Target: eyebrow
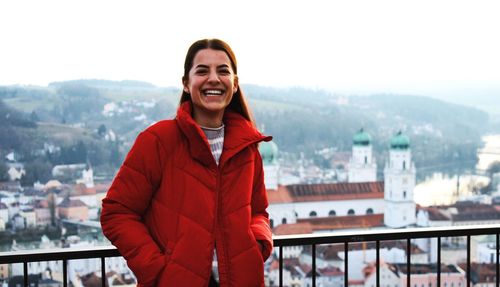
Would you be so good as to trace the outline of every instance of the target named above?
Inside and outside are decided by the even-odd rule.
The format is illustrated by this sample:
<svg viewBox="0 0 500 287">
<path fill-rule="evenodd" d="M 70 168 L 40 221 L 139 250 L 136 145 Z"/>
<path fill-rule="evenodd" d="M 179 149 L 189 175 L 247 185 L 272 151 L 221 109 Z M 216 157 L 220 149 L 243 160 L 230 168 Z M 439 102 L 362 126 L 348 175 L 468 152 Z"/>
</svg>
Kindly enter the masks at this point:
<svg viewBox="0 0 500 287">
<path fill-rule="evenodd" d="M 204 64 L 199 64 L 194 68 L 209 68 L 209 66 Z M 231 67 L 227 64 L 222 64 L 218 66 L 216 67 L 218 68 L 229 68 Z"/>
</svg>

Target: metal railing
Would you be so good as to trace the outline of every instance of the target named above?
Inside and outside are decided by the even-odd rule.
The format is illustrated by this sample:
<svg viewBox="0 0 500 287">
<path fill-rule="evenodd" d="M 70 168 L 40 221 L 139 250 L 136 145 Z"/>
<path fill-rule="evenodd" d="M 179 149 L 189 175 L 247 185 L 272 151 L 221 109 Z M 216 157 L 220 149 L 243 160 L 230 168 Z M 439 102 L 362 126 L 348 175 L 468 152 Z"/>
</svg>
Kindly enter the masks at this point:
<svg viewBox="0 0 500 287">
<path fill-rule="evenodd" d="M 312 246 L 312 286 L 316 286 L 316 247 L 321 244 L 344 244 L 344 285 L 348 286 L 348 261 L 348 243 L 373 241 L 376 246 L 376 286 L 380 286 L 380 241 L 406 240 L 406 250 L 407 286 L 410 286 L 411 250 L 411 240 L 422 238 L 437 238 L 437 286 L 441 286 L 441 238 L 452 237 L 467 237 L 467 269 L 466 274 L 467 286 L 471 287 L 471 236 L 482 235 L 496 235 L 496 286 L 500 286 L 499 259 L 500 224 L 492 224 L 490 225 L 460 226 L 448 227 L 369 230 L 300 235 L 274 236 L 274 246 L 279 249 L 279 286 L 283 286 L 283 247 L 292 246 Z M 101 274 L 102 286 L 106 286 L 106 279 L 105 258 L 121 256 L 117 249 L 112 246 L 102 246 L 89 248 L 44 250 L 8 252 L 0 253 L 0 264 L 22 263 L 24 271 L 24 286 L 28 286 L 28 263 L 33 262 L 63 260 L 63 287 L 68 286 L 67 269 L 67 260 L 101 258 Z"/>
</svg>

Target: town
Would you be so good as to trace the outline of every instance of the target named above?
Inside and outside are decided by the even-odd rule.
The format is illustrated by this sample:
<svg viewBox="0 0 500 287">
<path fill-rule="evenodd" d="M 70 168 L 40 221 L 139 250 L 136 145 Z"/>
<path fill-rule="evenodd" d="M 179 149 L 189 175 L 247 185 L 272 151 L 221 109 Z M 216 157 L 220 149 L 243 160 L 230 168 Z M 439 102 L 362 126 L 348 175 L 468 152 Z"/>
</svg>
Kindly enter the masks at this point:
<svg viewBox="0 0 500 287">
<path fill-rule="evenodd" d="M 382 179 L 377 177 L 378 167 L 374 160 L 373 142 L 369 133 L 361 128 L 352 138 L 352 149 L 349 157 L 340 164 L 341 168 L 327 172 L 319 179 L 314 167 L 301 165 L 294 169 L 280 163 L 279 148 L 274 142 L 262 143 L 259 148 L 264 164 L 265 182 L 268 194 L 270 223 L 275 235 L 307 234 L 357 230 L 420 227 L 458 226 L 500 223 L 500 197 L 495 195 L 500 182 L 498 173 L 492 177 L 494 189 L 489 195 L 457 201 L 448 205 L 421 206 L 414 201 L 414 192 L 418 167 L 413 163 L 410 137 L 401 132 L 394 134 L 390 141 Z M 37 182 L 31 187 L 21 186 L 19 181 L 25 171 L 16 159 L 16 155 L 11 153 L 6 156 L 9 180 L 0 183 L 0 227 L 2 251 L 79 247 L 92 247 L 109 245 L 100 232 L 99 216 L 101 203 L 111 183 L 111 179 L 95 179 L 92 167 L 87 163 L 54 166 L 52 170 L 52 179 L 44 183 Z M 418 286 L 437 286 L 437 241 L 431 237 L 412 241 L 410 247 L 404 241 L 383 241 L 380 247 L 382 281 L 385 286 L 405 286 L 407 270 L 406 262 L 407 250 L 411 250 L 411 277 Z M 374 242 L 350 243 L 348 254 L 349 282 L 344 282 L 344 245 L 320 245 L 316 250 L 316 286 L 374 286 L 376 251 Z M 471 269 L 474 286 L 495 286 L 496 238 L 488 235 L 472 237 Z M 466 286 L 466 243 L 463 237 L 448 237 L 441 241 L 441 271 L 447 275 L 441 278 L 442 286 Z M 312 286 L 312 250 L 307 246 L 284 247 L 283 286 Z M 100 286 L 100 260 L 73 260 L 68 263 L 68 278 L 73 286 Z M 28 264 L 31 281 L 36 281 L 39 286 L 62 286 L 63 266 L 58 262 L 33 262 Z M 134 286 L 136 280 L 121 256 L 106 259 L 108 286 Z M 6 265 L 0 265 L 0 280 L 5 287 L 22 283 L 23 268 L 20 264 Z M 276 249 L 265 265 L 267 286 L 277 286 L 279 274 L 278 253 Z"/>
</svg>

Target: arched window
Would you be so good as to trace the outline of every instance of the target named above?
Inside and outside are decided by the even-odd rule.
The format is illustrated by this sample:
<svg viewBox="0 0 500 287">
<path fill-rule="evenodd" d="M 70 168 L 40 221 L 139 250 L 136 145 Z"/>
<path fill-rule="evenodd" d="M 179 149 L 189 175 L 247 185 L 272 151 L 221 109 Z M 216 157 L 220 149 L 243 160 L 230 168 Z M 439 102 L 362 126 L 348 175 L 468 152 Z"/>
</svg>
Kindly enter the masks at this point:
<svg viewBox="0 0 500 287">
<path fill-rule="evenodd" d="M 374 212 L 372 208 L 368 208 L 366 211 L 366 214 L 373 214 Z"/>
<path fill-rule="evenodd" d="M 282 224 L 286 224 L 287 223 L 287 219 L 286 218 L 282 218 Z"/>
<path fill-rule="evenodd" d="M 274 228 L 274 220 L 272 219 L 270 219 L 270 227 L 273 228 Z"/>
<path fill-rule="evenodd" d="M 329 213 L 330 218 L 331 217 L 336 216 L 336 214 L 335 210 L 330 210 Z"/>
<path fill-rule="evenodd" d="M 356 212 L 352 209 L 349 209 L 347 214 L 350 215 L 354 215 L 355 213 Z"/>
<path fill-rule="evenodd" d="M 309 214 L 310 217 L 316 217 L 317 215 L 318 214 L 314 211 L 311 211 Z"/>
<path fill-rule="evenodd" d="M 407 194 L 406 191 L 403 191 L 403 199 L 406 199 Z"/>
</svg>

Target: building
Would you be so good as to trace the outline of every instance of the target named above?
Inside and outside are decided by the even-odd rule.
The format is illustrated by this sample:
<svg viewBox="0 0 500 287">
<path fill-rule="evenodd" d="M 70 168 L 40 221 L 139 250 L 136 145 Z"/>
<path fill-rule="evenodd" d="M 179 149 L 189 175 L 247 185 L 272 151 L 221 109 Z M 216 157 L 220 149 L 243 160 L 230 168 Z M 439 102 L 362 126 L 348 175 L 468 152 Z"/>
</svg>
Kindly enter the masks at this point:
<svg viewBox="0 0 500 287">
<path fill-rule="evenodd" d="M 265 179 L 264 177 L 266 189 L 271 190 L 278 190 L 279 174 L 279 164 L 277 160 L 278 156 L 278 148 L 276 144 L 272 142 L 261 142 L 259 145 L 259 151 L 261 155 L 263 163 L 264 169 Z"/>
<path fill-rule="evenodd" d="M 414 201 L 413 192 L 416 182 L 416 170 L 411 157 L 410 141 L 408 137 L 400 132 L 391 139 L 389 155 L 389 159 L 384 170 L 384 193 L 385 199 L 384 222 L 387 227 L 392 228 L 400 228 L 416 224 L 416 205 Z"/>
<path fill-rule="evenodd" d="M 264 146 L 260 149 L 263 158 L 264 168 L 270 166 L 272 172 L 265 173 L 265 178 L 272 182 L 274 188 L 268 188 L 269 205 L 268 210 L 272 228 L 277 227 L 282 224 L 299 224 L 299 226 L 281 228 L 278 232 L 284 234 L 285 230 L 297 230 L 317 232 L 344 229 L 367 228 L 379 228 L 383 227 L 398 228 L 416 225 L 416 205 L 413 199 L 413 191 L 416 179 L 416 169 L 411 158 L 410 142 L 408 137 L 400 132 L 393 137 L 390 142 L 389 158 L 384 171 L 384 181 L 376 181 L 377 166 L 373 158 L 371 136 L 362 129 L 353 136 L 352 156 L 349 162 L 349 182 L 306 184 L 277 185 L 276 189 L 274 183 L 279 180 L 279 167 L 276 163 L 277 146 Z M 379 217 L 383 215 L 383 225 L 380 224 Z"/>
<path fill-rule="evenodd" d="M 268 210 L 273 227 L 283 224 L 297 223 L 299 219 L 345 216 L 382 214 L 384 210 L 383 189 L 383 182 L 372 182 L 370 183 L 344 183 L 322 184 L 300 184 L 284 186 L 279 185 L 278 190 L 272 190 L 268 191 L 268 199 L 270 203 Z"/>
<path fill-rule="evenodd" d="M 9 221 L 9 211 L 7 205 L 1 202 L 0 203 L 0 231 L 5 230 L 6 225 Z"/>
<path fill-rule="evenodd" d="M 55 216 L 55 206 L 53 211 L 51 211 L 48 200 L 39 200 L 41 201 L 36 201 L 34 205 L 34 210 L 36 218 L 36 222 L 37 226 L 47 226 L 51 225 L 52 221 L 52 216 Z M 53 212 L 54 214 L 51 213 Z"/>
<path fill-rule="evenodd" d="M 406 264 L 392 264 L 384 262 L 380 262 L 380 280 L 381 286 L 406 286 L 408 270 Z M 437 264 L 411 264 L 410 269 L 410 278 L 412 286 L 436 286 L 437 278 Z M 454 265 L 441 265 L 441 286 L 465 287 L 466 283 L 465 272 L 461 269 Z M 364 267 L 365 281 L 364 287 L 369 287 L 376 286 L 376 267 L 374 262 Z"/>
<path fill-rule="evenodd" d="M 471 263 L 471 282 L 473 287 L 496 287 L 496 263 Z M 462 270 L 467 270 L 467 264 L 458 264 Z"/>
<path fill-rule="evenodd" d="M 371 140 L 371 136 L 362 129 L 354 135 L 353 140 L 352 155 L 349 161 L 348 168 L 348 182 L 356 183 L 359 182 L 373 182 L 377 181 L 376 172 L 377 174 L 377 166 L 373 156 Z"/>
<path fill-rule="evenodd" d="M 88 220 L 89 212 L 88 208 L 86 204 L 80 200 L 74 200 L 67 197 L 58 205 L 58 212 L 59 218 L 64 219 L 74 219 L 84 221 Z"/>
</svg>

